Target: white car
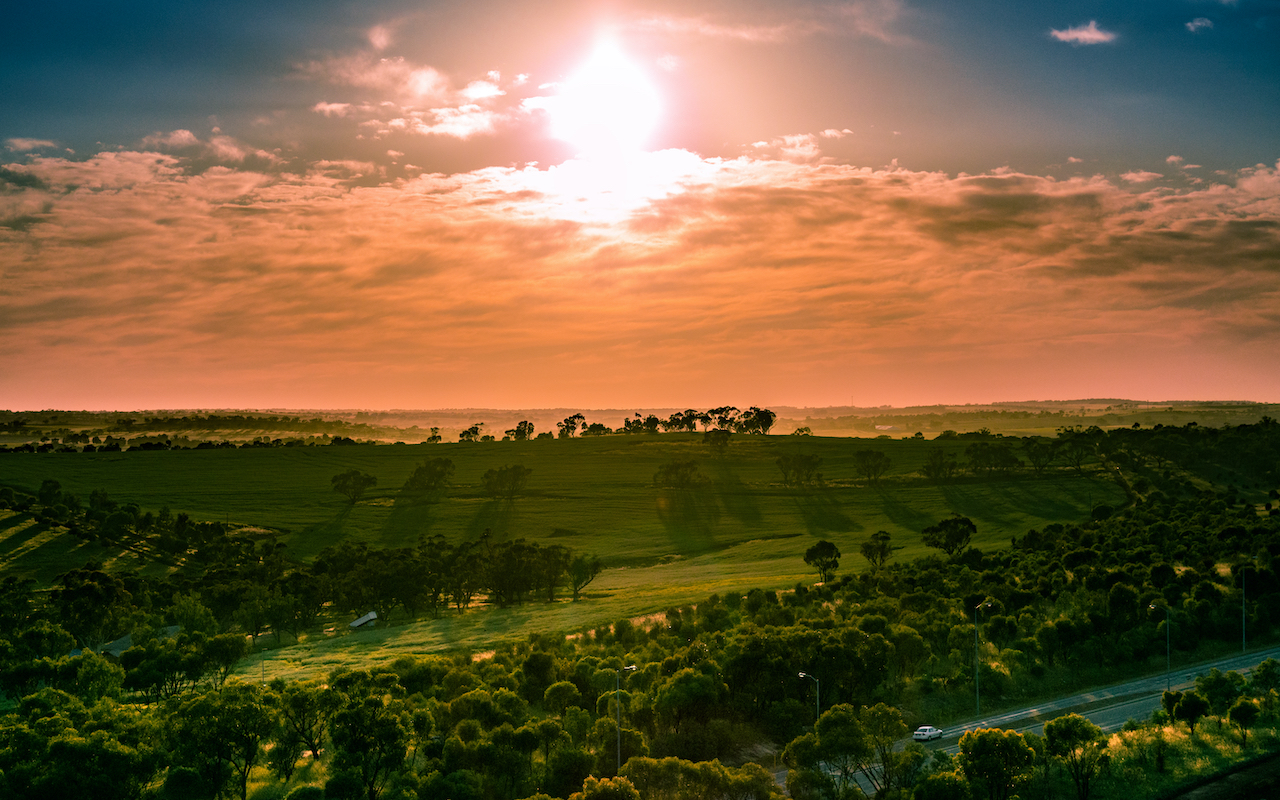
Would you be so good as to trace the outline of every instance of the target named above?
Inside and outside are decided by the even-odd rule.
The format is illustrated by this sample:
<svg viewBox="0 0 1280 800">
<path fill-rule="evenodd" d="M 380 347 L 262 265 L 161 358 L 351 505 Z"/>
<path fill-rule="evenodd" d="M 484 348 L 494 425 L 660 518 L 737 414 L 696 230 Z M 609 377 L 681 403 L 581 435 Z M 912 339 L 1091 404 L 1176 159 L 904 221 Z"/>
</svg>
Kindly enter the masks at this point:
<svg viewBox="0 0 1280 800">
<path fill-rule="evenodd" d="M 935 727 L 926 725 L 919 728 L 914 732 L 913 737 L 914 741 L 928 741 L 942 738 L 943 731 Z"/>
</svg>

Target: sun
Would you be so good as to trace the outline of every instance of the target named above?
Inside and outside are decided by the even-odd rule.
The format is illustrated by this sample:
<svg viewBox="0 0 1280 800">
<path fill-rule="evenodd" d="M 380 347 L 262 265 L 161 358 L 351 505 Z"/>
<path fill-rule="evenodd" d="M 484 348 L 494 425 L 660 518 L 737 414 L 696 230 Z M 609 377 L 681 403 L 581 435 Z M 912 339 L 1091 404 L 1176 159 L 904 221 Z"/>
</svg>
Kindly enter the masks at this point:
<svg viewBox="0 0 1280 800">
<path fill-rule="evenodd" d="M 661 103 L 658 91 L 639 67 L 627 58 L 614 42 L 605 39 L 599 43 L 590 58 L 560 86 L 559 92 L 547 109 L 550 114 L 552 135 L 577 147 L 584 156 L 614 156 L 635 153 L 641 150 L 654 130 L 661 116 Z"/>
</svg>

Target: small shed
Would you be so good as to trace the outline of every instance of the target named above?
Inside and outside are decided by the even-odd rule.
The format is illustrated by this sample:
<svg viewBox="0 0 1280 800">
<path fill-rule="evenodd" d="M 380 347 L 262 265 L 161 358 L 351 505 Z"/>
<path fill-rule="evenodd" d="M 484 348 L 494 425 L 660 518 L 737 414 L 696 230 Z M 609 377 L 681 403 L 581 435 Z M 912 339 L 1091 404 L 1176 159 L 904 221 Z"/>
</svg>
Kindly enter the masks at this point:
<svg viewBox="0 0 1280 800">
<path fill-rule="evenodd" d="M 357 629 L 368 626 L 372 626 L 377 619 L 377 615 L 376 611 L 371 611 L 349 624 L 350 629 Z"/>
</svg>

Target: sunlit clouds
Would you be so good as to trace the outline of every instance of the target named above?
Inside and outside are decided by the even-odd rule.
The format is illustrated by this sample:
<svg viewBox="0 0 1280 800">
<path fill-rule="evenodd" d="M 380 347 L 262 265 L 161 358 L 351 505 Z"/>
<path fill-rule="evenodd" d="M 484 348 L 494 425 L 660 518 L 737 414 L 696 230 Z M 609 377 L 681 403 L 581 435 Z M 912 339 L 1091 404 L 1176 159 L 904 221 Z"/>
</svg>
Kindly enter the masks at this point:
<svg viewBox="0 0 1280 800">
<path fill-rule="evenodd" d="M 1056 180 L 1011 172 L 966 176 L 761 157 L 718 160 L 672 151 L 649 155 L 645 173 L 664 176 L 614 208 L 573 192 L 575 161 L 552 168 L 496 168 L 359 185 L 379 167 L 358 162 L 317 164 L 306 175 L 274 175 L 219 165 L 192 175 L 184 158 L 152 152 L 112 152 L 81 162 L 39 157 L 3 172 L 1 359 L 23 385 L 70 388 L 87 380 L 110 402 L 137 402 L 140 378 L 176 405 L 248 389 L 280 405 L 302 405 L 314 390 L 345 403 L 375 385 L 388 405 L 520 404 L 655 402 L 673 387 L 707 398 L 706 371 L 735 390 L 766 392 L 783 380 L 796 393 L 830 400 L 861 391 L 891 402 L 930 387 L 975 390 L 984 376 L 1016 374 L 1062 393 L 1123 351 L 1131 379 L 1172 393 L 1184 369 L 1205 369 L 1216 352 L 1265 361 L 1280 330 L 1280 171 L 1258 166 L 1212 187 L 1132 191 L 1102 177 Z M 1226 393 L 1275 390 L 1265 369 Z M 904 370 L 916 373 L 909 382 L 868 387 Z M 1123 178 L 1146 185 L 1160 176 L 1136 172 Z"/>
<path fill-rule="evenodd" d="M 1076 45 L 1093 45 L 1113 42 L 1117 39 L 1117 34 L 1099 28 L 1096 20 L 1092 20 L 1086 25 L 1074 26 L 1062 30 L 1054 29 L 1049 32 L 1054 39 Z"/>
</svg>

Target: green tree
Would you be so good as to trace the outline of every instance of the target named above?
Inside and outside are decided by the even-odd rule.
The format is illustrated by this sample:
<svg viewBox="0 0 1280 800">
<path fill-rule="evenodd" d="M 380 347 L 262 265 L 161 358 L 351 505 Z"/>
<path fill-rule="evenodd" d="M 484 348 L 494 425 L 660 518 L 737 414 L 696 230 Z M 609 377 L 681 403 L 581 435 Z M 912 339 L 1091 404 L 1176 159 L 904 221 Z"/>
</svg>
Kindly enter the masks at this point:
<svg viewBox="0 0 1280 800">
<path fill-rule="evenodd" d="M 357 503 L 366 490 L 377 485 L 377 478 L 359 470 L 353 469 L 334 476 L 330 479 L 333 490 L 347 497 L 351 505 Z"/>
<path fill-rule="evenodd" d="M 870 483 L 878 483 L 880 479 L 889 469 L 892 465 L 891 459 L 881 451 L 865 449 L 856 451 L 853 455 L 853 465 L 855 472 L 861 476 Z"/>
<path fill-rule="evenodd" d="M 860 547 L 860 553 L 869 563 L 873 570 L 883 567 L 892 555 L 891 535 L 886 531 L 881 530 L 871 535 Z"/>
<path fill-rule="evenodd" d="M 821 540 L 806 550 L 804 557 L 805 563 L 819 571 L 820 582 L 827 583 L 833 578 L 838 567 L 841 554 L 837 546 L 828 540 Z"/>
<path fill-rule="evenodd" d="M 974 793 L 984 792 L 989 800 L 1007 800 L 1024 779 L 1027 770 L 1033 762 L 1034 754 L 1022 736 L 1016 732 L 997 729 L 979 729 L 966 732 L 960 739 L 960 760 L 963 772 Z"/>
<path fill-rule="evenodd" d="M 455 468 L 451 459 L 445 458 L 432 458 L 417 466 L 406 481 L 401 491 L 410 495 L 421 496 L 440 493 L 445 489 L 454 474 Z"/>
<path fill-rule="evenodd" d="M 942 550 L 949 556 L 953 557 L 960 553 L 968 547 L 972 538 L 977 532 L 976 526 L 969 518 L 955 515 L 925 529 L 921 533 L 923 543 L 927 546 Z"/>
<path fill-rule="evenodd" d="M 873 763 L 864 764 L 864 768 L 879 792 L 888 792 L 892 790 L 898 777 L 896 767 L 901 754 L 894 753 L 894 747 L 898 740 L 906 736 L 908 729 L 900 711 L 883 703 L 878 703 L 873 707 L 863 707 L 859 713 L 859 721 L 876 757 Z"/>
<path fill-rule="evenodd" d="M 335 752 L 333 763 L 336 771 L 348 773 L 358 780 L 368 800 L 376 800 L 392 776 L 400 771 L 405 764 L 411 732 L 408 710 L 403 699 L 404 691 L 394 674 L 353 671 L 332 676 L 329 684 L 341 696 L 340 705 L 331 722 L 331 737 Z"/>
<path fill-rule="evenodd" d="M 1240 730 L 1242 750 L 1247 748 L 1247 737 L 1248 731 L 1257 721 L 1261 712 L 1257 705 L 1251 700 L 1239 697 L 1229 710 L 1228 719 Z"/>
<path fill-rule="evenodd" d="M 222 794 L 225 787 L 232 786 L 243 800 L 247 797 L 248 776 L 260 758 L 263 744 L 274 728 L 274 716 L 260 689 L 254 685 L 232 682 L 218 690 L 207 692 L 173 704 L 168 711 L 166 738 L 175 766 L 186 766 L 199 775 L 202 785 L 216 789 L 214 794 Z"/>
<path fill-rule="evenodd" d="M 622 777 L 598 779 L 588 776 L 583 783 L 581 791 L 570 795 L 569 800 L 641 800 L 639 793 L 627 778 Z"/>
<path fill-rule="evenodd" d="M 1077 800 L 1088 800 L 1094 781 L 1107 762 L 1106 741 L 1102 729 L 1081 715 L 1072 713 L 1055 719 L 1045 725 L 1044 730 L 1049 752 L 1063 762 L 1075 785 Z"/>
<path fill-rule="evenodd" d="M 788 787 L 794 782 L 800 786 L 821 787 L 825 776 L 834 781 L 835 789 L 841 794 L 856 786 L 855 776 L 870 760 L 875 751 L 853 705 L 838 704 L 825 711 L 816 723 L 814 733 L 806 734 L 792 741 L 784 750 L 782 760 L 795 775 L 788 774 Z"/>
<path fill-rule="evenodd" d="M 1184 694 L 1178 701 L 1174 709 L 1173 719 L 1187 723 L 1192 734 L 1198 721 L 1210 712 L 1211 706 L 1207 698 L 1198 691 L 1193 690 Z"/>
<path fill-rule="evenodd" d="M 487 470 L 482 477 L 482 485 L 485 493 L 493 497 L 513 500 L 524 488 L 533 470 L 517 464 Z"/>
<path fill-rule="evenodd" d="M 533 424 L 526 420 L 522 420 L 513 428 L 505 431 L 505 437 L 514 441 L 525 441 L 532 440 L 535 435 L 535 429 Z"/>
</svg>

